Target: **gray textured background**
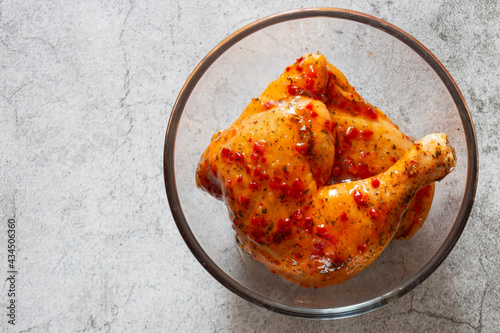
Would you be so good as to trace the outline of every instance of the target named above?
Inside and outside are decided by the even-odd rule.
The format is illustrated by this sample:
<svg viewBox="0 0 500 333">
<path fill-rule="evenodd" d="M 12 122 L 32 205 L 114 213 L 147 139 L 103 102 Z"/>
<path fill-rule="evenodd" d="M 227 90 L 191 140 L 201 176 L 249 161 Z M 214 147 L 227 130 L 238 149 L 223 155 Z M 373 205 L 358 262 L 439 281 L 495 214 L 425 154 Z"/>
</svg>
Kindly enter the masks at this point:
<svg viewBox="0 0 500 333">
<path fill-rule="evenodd" d="M 5 1 L 0 1 L 0 185 L 0 277 L 6 276 L 6 220 L 15 217 L 17 224 L 17 325 L 12 329 L 6 322 L 7 283 L 3 283 L 0 294 L 0 329 L 24 332 L 230 332 L 322 332 L 341 331 L 358 332 L 383 331 L 500 332 L 500 248 L 499 235 L 500 195 L 495 181 L 500 175 L 498 162 L 500 86 L 500 1 L 482 1 L 425 0 L 419 1 L 226 1 L 129 1 Z M 463 235 L 443 265 L 425 282 L 404 297 L 377 311 L 358 317 L 334 321 L 310 321 L 282 316 L 250 304 L 229 292 L 209 275 L 188 251 L 171 217 L 163 183 L 162 158 L 165 129 L 173 104 L 185 80 L 197 64 L 218 42 L 237 29 L 259 18 L 285 10 L 318 6 L 340 7 L 361 11 L 384 19 L 410 33 L 430 49 L 447 68 L 464 94 L 476 126 L 480 158 L 480 174 L 475 206 Z"/>
</svg>

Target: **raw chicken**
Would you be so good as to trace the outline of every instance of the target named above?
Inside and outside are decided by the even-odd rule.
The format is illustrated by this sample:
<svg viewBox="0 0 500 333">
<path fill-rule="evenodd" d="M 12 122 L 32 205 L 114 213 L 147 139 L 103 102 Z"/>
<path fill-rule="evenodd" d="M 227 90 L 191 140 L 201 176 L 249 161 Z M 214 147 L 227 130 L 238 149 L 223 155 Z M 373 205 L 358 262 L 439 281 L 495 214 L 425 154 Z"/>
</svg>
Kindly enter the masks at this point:
<svg viewBox="0 0 500 333">
<path fill-rule="evenodd" d="M 323 55 L 313 54 L 299 59 L 246 108 L 239 118 L 227 129 L 215 134 L 210 145 L 201 157 L 196 178 L 198 186 L 217 198 L 225 201 L 239 241 L 244 251 L 276 273 L 304 287 L 322 287 L 342 283 L 368 266 L 395 237 L 403 238 L 411 236 L 426 218 L 433 194 L 432 183 L 444 177 L 454 166 L 455 156 L 443 133 L 430 135 L 414 144 L 380 110 L 365 102 L 348 82 L 340 71 L 327 62 Z"/>
</svg>

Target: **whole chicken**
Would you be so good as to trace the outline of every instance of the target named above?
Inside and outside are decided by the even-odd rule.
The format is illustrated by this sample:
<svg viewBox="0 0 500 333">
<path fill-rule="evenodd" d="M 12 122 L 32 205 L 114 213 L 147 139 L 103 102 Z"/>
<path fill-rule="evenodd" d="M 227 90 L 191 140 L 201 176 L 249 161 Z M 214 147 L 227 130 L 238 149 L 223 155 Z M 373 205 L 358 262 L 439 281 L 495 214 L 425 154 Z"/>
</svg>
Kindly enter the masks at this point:
<svg viewBox="0 0 500 333">
<path fill-rule="evenodd" d="M 420 227 L 427 215 L 432 199 L 434 181 L 442 179 L 455 166 L 455 155 L 444 134 L 432 134 L 414 143 L 405 135 L 378 109 L 363 100 L 340 71 L 327 62 L 321 54 L 312 54 L 300 58 L 250 104 L 229 128 L 214 135 L 209 146 L 200 159 L 196 176 L 197 186 L 226 203 L 237 237 L 244 251 L 258 261 L 263 263 L 273 272 L 304 287 L 323 287 L 342 283 L 368 266 L 382 251 L 392 239 L 409 237 Z"/>
</svg>

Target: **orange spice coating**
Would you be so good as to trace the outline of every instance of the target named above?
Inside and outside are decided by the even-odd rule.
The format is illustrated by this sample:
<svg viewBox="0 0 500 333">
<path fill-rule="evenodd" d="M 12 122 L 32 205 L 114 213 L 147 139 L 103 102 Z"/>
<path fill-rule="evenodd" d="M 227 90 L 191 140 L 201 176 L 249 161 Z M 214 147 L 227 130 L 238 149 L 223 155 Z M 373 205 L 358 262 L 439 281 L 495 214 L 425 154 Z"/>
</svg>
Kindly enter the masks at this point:
<svg viewBox="0 0 500 333">
<path fill-rule="evenodd" d="M 327 62 L 321 54 L 312 54 L 300 58 L 292 65 L 258 97 L 254 99 L 235 122 L 227 129 L 215 134 L 210 145 L 201 157 L 196 176 L 198 186 L 215 197 L 225 202 L 242 248 L 255 259 L 263 263 L 274 272 L 305 287 L 322 287 L 341 283 L 353 276 L 371 263 L 393 238 L 407 238 L 414 234 L 425 220 L 432 202 L 433 182 L 448 173 L 454 165 L 454 156 L 444 136 L 435 135 L 415 144 L 394 125 L 380 110 L 363 100 L 340 71 Z M 438 147 L 441 153 L 435 157 Z"/>
</svg>

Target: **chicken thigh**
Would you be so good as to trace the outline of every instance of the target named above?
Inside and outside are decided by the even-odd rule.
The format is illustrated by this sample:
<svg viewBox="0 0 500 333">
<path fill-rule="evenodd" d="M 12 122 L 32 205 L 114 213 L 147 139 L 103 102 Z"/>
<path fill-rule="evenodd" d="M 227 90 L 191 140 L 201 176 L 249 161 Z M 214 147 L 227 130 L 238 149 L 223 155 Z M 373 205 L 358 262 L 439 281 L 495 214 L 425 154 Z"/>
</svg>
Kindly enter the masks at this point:
<svg viewBox="0 0 500 333">
<path fill-rule="evenodd" d="M 394 237 L 408 237 L 420 227 L 414 221 L 423 222 L 432 198 L 432 183 L 450 172 L 455 162 L 453 150 L 442 133 L 428 136 L 414 144 L 381 111 L 364 101 L 347 82 L 344 76 L 321 55 L 313 54 L 299 59 L 291 66 L 257 98 L 253 100 L 236 121 L 227 129 L 216 133 L 200 160 L 196 176 L 197 185 L 215 197 L 225 201 L 239 241 L 244 251 L 276 273 L 304 287 L 322 287 L 342 283 L 369 265 Z M 419 211 L 414 210 L 416 192 L 425 190 L 418 201 Z"/>
</svg>

